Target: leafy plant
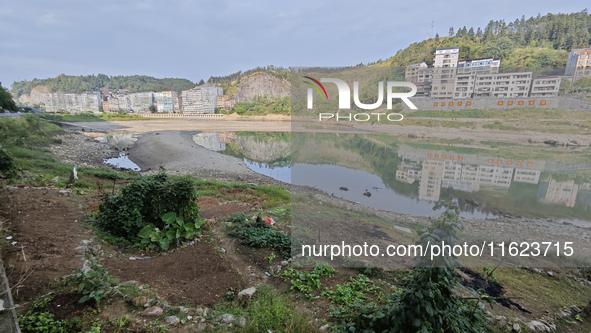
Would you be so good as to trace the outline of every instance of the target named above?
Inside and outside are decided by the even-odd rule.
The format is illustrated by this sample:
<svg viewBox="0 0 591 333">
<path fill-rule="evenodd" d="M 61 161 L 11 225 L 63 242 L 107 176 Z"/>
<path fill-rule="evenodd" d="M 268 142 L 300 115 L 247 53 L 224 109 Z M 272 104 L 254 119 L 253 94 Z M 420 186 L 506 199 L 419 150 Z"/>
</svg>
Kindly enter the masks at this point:
<svg viewBox="0 0 591 333">
<path fill-rule="evenodd" d="M 79 300 L 79 304 L 93 300 L 98 304 L 99 304 L 102 299 L 110 294 L 114 286 L 119 281 L 108 274 L 108 270 L 104 268 L 100 265 L 95 263 L 89 263 L 88 268 L 86 269 L 78 269 L 75 273 L 64 277 L 67 283 L 74 286 L 78 292 L 83 294 L 83 297 Z"/>
<path fill-rule="evenodd" d="M 192 239 L 197 235 L 204 222 L 203 220 L 191 221 L 185 222 L 184 217 L 173 212 L 169 212 L 162 216 L 162 219 L 165 224 L 164 229 L 161 230 L 153 224 L 150 224 L 141 229 L 138 235 L 142 239 L 141 244 L 148 244 L 148 248 L 153 248 L 158 244 L 162 250 L 167 250 L 172 242 L 178 243 L 182 239 Z"/>
<path fill-rule="evenodd" d="M 292 241 L 290 236 L 282 232 L 260 223 L 256 225 L 242 228 L 235 234 L 240 237 L 241 243 L 251 247 L 262 248 L 270 248 L 279 251 L 283 259 L 288 259 L 291 255 L 291 251 Z"/>
<path fill-rule="evenodd" d="M 365 295 L 369 293 L 380 294 L 382 290 L 377 286 L 367 277 L 363 275 L 359 275 L 357 279 L 351 277 L 349 282 L 345 283 L 342 285 L 338 285 L 332 290 L 326 289 L 321 294 L 321 296 L 327 296 L 330 301 L 334 303 L 349 305 L 354 303 L 357 299 L 365 299 L 368 297 Z"/>
<path fill-rule="evenodd" d="M 157 175 L 146 177 L 130 183 L 124 187 L 115 195 L 111 196 L 107 194 L 103 197 L 103 201 L 100 205 L 96 223 L 97 227 L 113 236 L 126 241 L 130 245 L 139 244 L 142 239 L 137 233 L 145 227 L 151 225 L 161 231 L 168 226 L 167 221 L 162 218 L 166 213 L 174 212 L 183 218 L 183 223 L 194 224 L 199 220 L 199 209 L 196 203 L 199 197 L 197 193 L 195 180 L 191 177 L 184 177 L 172 178 L 167 175 L 162 167 Z"/>
<path fill-rule="evenodd" d="M 321 290 L 322 284 L 320 278 L 325 276 L 332 277 L 337 273 L 337 270 L 331 267 L 325 266 L 316 266 L 312 272 L 304 272 L 296 270 L 289 266 L 280 276 L 282 278 L 286 281 L 291 279 L 292 290 L 297 290 L 303 293 L 308 299 L 315 299 L 319 297 L 313 294 L 313 290 Z"/>
<path fill-rule="evenodd" d="M 456 295 L 455 290 L 457 283 L 453 268 L 459 264 L 454 257 L 439 257 L 433 261 L 422 258 L 417 258 L 417 266 L 413 269 L 412 278 L 406 280 L 404 288 L 399 292 L 389 295 L 385 305 L 367 304 L 360 300 L 350 305 L 331 310 L 331 316 L 337 321 L 337 332 L 419 332 L 423 333 L 432 332 L 466 332 L 475 333 L 488 332 L 490 328 L 485 318 L 484 310 L 472 299 L 463 299 Z M 420 228 L 419 232 L 420 238 L 417 243 L 421 244 L 431 241 L 444 241 L 452 246 L 457 242 L 456 232 L 459 213 L 457 207 L 447 203 L 440 203 L 434 206 L 434 210 L 444 206 L 447 210 L 437 217 L 431 218 L 431 224 Z"/>
<path fill-rule="evenodd" d="M 79 331 L 79 326 L 80 322 L 78 317 L 70 321 L 66 320 L 55 320 L 53 314 L 46 311 L 41 312 L 37 310 L 45 309 L 50 301 L 53 299 L 53 295 L 49 295 L 40 298 L 33 301 L 31 309 L 26 314 L 19 317 L 19 325 L 21 329 L 26 332 L 45 333 L 66 333 Z"/>
</svg>

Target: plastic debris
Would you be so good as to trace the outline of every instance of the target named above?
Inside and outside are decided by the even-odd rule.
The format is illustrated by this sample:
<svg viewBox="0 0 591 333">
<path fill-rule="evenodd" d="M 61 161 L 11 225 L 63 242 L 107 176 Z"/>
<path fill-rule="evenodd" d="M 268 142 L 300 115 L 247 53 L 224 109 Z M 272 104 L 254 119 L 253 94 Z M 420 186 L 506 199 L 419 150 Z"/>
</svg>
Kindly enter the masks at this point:
<svg viewBox="0 0 591 333">
<path fill-rule="evenodd" d="M 264 220 L 265 224 L 270 225 L 270 226 L 275 225 L 275 221 L 271 218 L 269 217 L 265 217 L 264 219 L 263 217 L 263 222 Z"/>
</svg>

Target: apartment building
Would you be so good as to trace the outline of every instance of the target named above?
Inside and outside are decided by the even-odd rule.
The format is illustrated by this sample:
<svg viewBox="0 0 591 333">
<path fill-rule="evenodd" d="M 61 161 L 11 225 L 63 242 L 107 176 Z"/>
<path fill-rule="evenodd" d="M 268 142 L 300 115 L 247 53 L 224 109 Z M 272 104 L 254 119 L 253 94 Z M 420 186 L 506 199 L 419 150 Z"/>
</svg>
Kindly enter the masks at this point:
<svg viewBox="0 0 591 333">
<path fill-rule="evenodd" d="M 458 47 L 447 47 L 443 48 L 437 48 L 435 54 L 434 61 L 433 76 L 431 92 L 431 96 L 435 98 L 451 98 L 453 94 L 460 48 Z"/>
<path fill-rule="evenodd" d="M 406 67 L 405 74 L 405 81 L 415 83 L 419 82 L 418 79 L 418 75 L 420 70 L 429 68 L 428 67 L 428 65 L 424 62 L 420 62 L 422 63 L 418 63 L 412 64 Z"/>
<path fill-rule="evenodd" d="M 550 76 L 546 77 L 540 77 L 534 78 L 532 84 L 530 92 L 530 97 L 554 97 L 558 95 L 560 89 L 561 81 L 561 77 L 557 76 Z"/>
<path fill-rule="evenodd" d="M 181 95 L 182 99 L 182 112 L 190 114 L 210 113 L 214 113 L 215 109 L 217 106 L 217 95 L 223 95 L 223 88 L 212 86 L 205 85 L 207 86 L 199 86 L 189 90 L 182 91 Z"/>
<path fill-rule="evenodd" d="M 175 91 L 163 91 L 161 92 L 157 92 L 153 93 L 153 97 L 157 113 L 158 112 L 179 112 L 179 105 L 178 96 Z"/>
<path fill-rule="evenodd" d="M 481 58 L 479 59 L 463 60 L 458 62 L 457 67 L 457 74 L 468 74 L 475 73 L 473 74 L 482 73 L 498 73 L 501 63 L 501 59 L 497 58 Z"/>
<path fill-rule="evenodd" d="M 583 77 L 591 77 L 591 48 L 587 48 L 583 49 L 573 49 L 569 54 L 566 67 L 565 74 L 573 77 L 573 82 Z"/>
<path fill-rule="evenodd" d="M 505 98 L 528 97 L 532 80 L 532 72 L 514 72 L 510 73 L 486 74 L 477 74 L 474 81 L 473 96 L 471 97 L 479 98 L 486 97 Z"/>
<path fill-rule="evenodd" d="M 110 112 L 109 103 L 108 101 L 102 101 L 103 112 L 108 112 L 106 113 Z"/>
</svg>

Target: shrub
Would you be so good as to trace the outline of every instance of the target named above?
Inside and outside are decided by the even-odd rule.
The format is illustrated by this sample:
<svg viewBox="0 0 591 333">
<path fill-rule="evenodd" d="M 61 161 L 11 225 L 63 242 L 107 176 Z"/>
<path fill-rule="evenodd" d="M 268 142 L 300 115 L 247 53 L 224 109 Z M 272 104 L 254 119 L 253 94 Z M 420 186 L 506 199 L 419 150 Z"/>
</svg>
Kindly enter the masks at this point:
<svg viewBox="0 0 591 333">
<path fill-rule="evenodd" d="M 185 222 L 184 217 L 173 212 L 169 212 L 162 217 L 163 222 L 166 224 L 165 229 L 162 230 L 158 228 L 153 224 L 148 225 L 141 230 L 138 235 L 142 238 L 142 244 L 148 244 L 148 248 L 155 248 L 157 244 L 162 250 L 168 250 L 170 243 L 173 241 L 179 242 L 182 238 L 191 239 L 197 235 L 201 226 L 203 225 L 204 221 L 200 220 L 194 222 L 192 221 Z"/>
<path fill-rule="evenodd" d="M 196 202 L 198 198 L 195 180 L 191 177 L 180 177 L 173 179 L 166 174 L 162 167 L 160 173 L 156 175 L 146 177 L 130 183 L 121 189 L 116 195 L 110 196 L 106 194 L 98 210 L 96 227 L 116 238 L 121 238 L 133 244 L 138 244 L 141 240 L 138 234 L 143 228 L 151 224 L 160 230 L 164 230 L 167 224 L 162 218 L 166 213 L 175 212 L 184 218 L 185 223 L 196 223 L 199 218 L 199 210 Z"/>
</svg>

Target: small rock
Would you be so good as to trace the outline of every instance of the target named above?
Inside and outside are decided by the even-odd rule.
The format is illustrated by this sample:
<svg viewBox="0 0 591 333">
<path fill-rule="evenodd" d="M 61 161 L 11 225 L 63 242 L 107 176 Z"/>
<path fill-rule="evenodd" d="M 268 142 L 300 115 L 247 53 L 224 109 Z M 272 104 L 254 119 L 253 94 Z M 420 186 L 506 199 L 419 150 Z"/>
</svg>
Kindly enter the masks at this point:
<svg viewBox="0 0 591 333">
<path fill-rule="evenodd" d="M 251 287 L 241 291 L 238 295 L 238 299 L 241 300 L 247 300 L 251 298 L 254 294 L 256 292 L 256 288 L 255 287 Z"/>
<path fill-rule="evenodd" d="M 327 331 L 329 329 L 330 325 L 326 324 L 326 325 L 321 326 L 319 330 L 322 331 Z"/>
<path fill-rule="evenodd" d="M 507 322 L 505 318 L 503 316 L 503 318 L 499 320 L 498 327 L 502 329 L 506 327 L 507 326 Z"/>
<path fill-rule="evenodd" d="M 171 307 L 169 305 L 165 304 L 161 305 L 161 308 L 165 311 L 169 310 Z"/>
<path fill-rule="evenodd" d="M 187 316 L 187 320 L 191 320 L 194 318 L 191 316 Z"/>
<path fill-rule="evenodd" d="M 163 312 L 163 309 L 157 306 L 153 306 L 144 310 L 141 315 L 141 316 L 148 317 L 156 317 L 160 316 Z"/>
<path fill-rule="evenodd" d="M 551 277 L 555 277 L 554 276 L 555 273 L 551 271 L 547 271 L 546 274 Z"/>
<path fill-rule="evenodd" d="M 176 309 L 180 312 L 184 313 L 188 313 L 190 309 L 186 307 L 180 306 Z"/>
<path fill-rule="evenodd" d="M 522 331 L 521 330 L 521 328 L 519 324 L 517 323 L 516 322 L 513 326 L 513 331 L 518 332 Z"/>
<path fill-rule="evenodd" d="M 580 308 L 575 305 L 574 304 L 571 308 L 571 310 L 577 313 L 581 313 L 583 311 Z"/>
<path fill-rule="evenodd" d="M 131 280 L 130 281 L 126 281 L 119 284 L 119 286 L 124 287 L 137 287 L 139 283 L 137 282 L 139 281 Z"/>
<path fill-rule="evenodd" d="M 133 298 L 131 302 L 136 307 L 144 305 L 148 301 L 146 297 L 140 296 Z"/>
<path fill-rule="evenodd" d="M 170 325 L 177 325 L 180 321 L 180 319 L 178 317 L 174 316 L 169 316 L 164 318 L 166 323 Z"/>
<path fill-rule="evenodd" d="M 234 320 L 234 319 L 233 315 L 229 314 L 224 314 L 218 319 L 218 323 L 219 322 L 223 324 L 229 324 L 233 322 Z"/>
<path fill-rule="evenodd" d="M 197 332 L 201 332 L 205 330 L 207 328 L 208 324 L 203 322 L 201 323 L 199 323 L 196 330 Z"/>
<path fill-rule="evenodd" d="M 136 260 L 136 257 L 130 257 L 129 260 L 131 261 Z"/>
<path fill-rule="evenodd" d="M 79 246 L 74 249 L 74 253 L 80 255 L 84 255 L 85 251 L 86 253 L 87 247 L 85 246 Z"/>
<path fill-rule="evenodd" d="M 10 191 L 17 191 L 18 189 L 18 187 L 7 187 L 7 190 Z"/>
<path fill-rule="evenodd" d="M 246 325 L 246 319 L 243 317 L 239 317 L 238 322 L 237 324 L 241 327 L 245 327 Z"/>
<path fill-rule="evenodd" d="M 58 192 L 59 196 L 62 196 L 71 197 L 72 195 L 73 194 L 69 191 L 65 190 L 61 190 Z"/>
<path fill-rule="evenodd" d="M 281 266 L 285 267 L 286 266 L 290 263 L 289 262 L 284 260 L 285 261 L 281 261 Z"/>
<path fill-rule="evenodd" d="M 275 266 L 274 266 L 270 268 L 269 273 L 273 276 L 277 274 L 281 271 L 282 267 L 279 265 Z"/>
<path fill-rule="evenodd" d="M 204 311 L 203 308 L 200 307 L 196 309 L 196 313 L 198 316 L 202 316 L 204 315 Z"/>
</svg>

